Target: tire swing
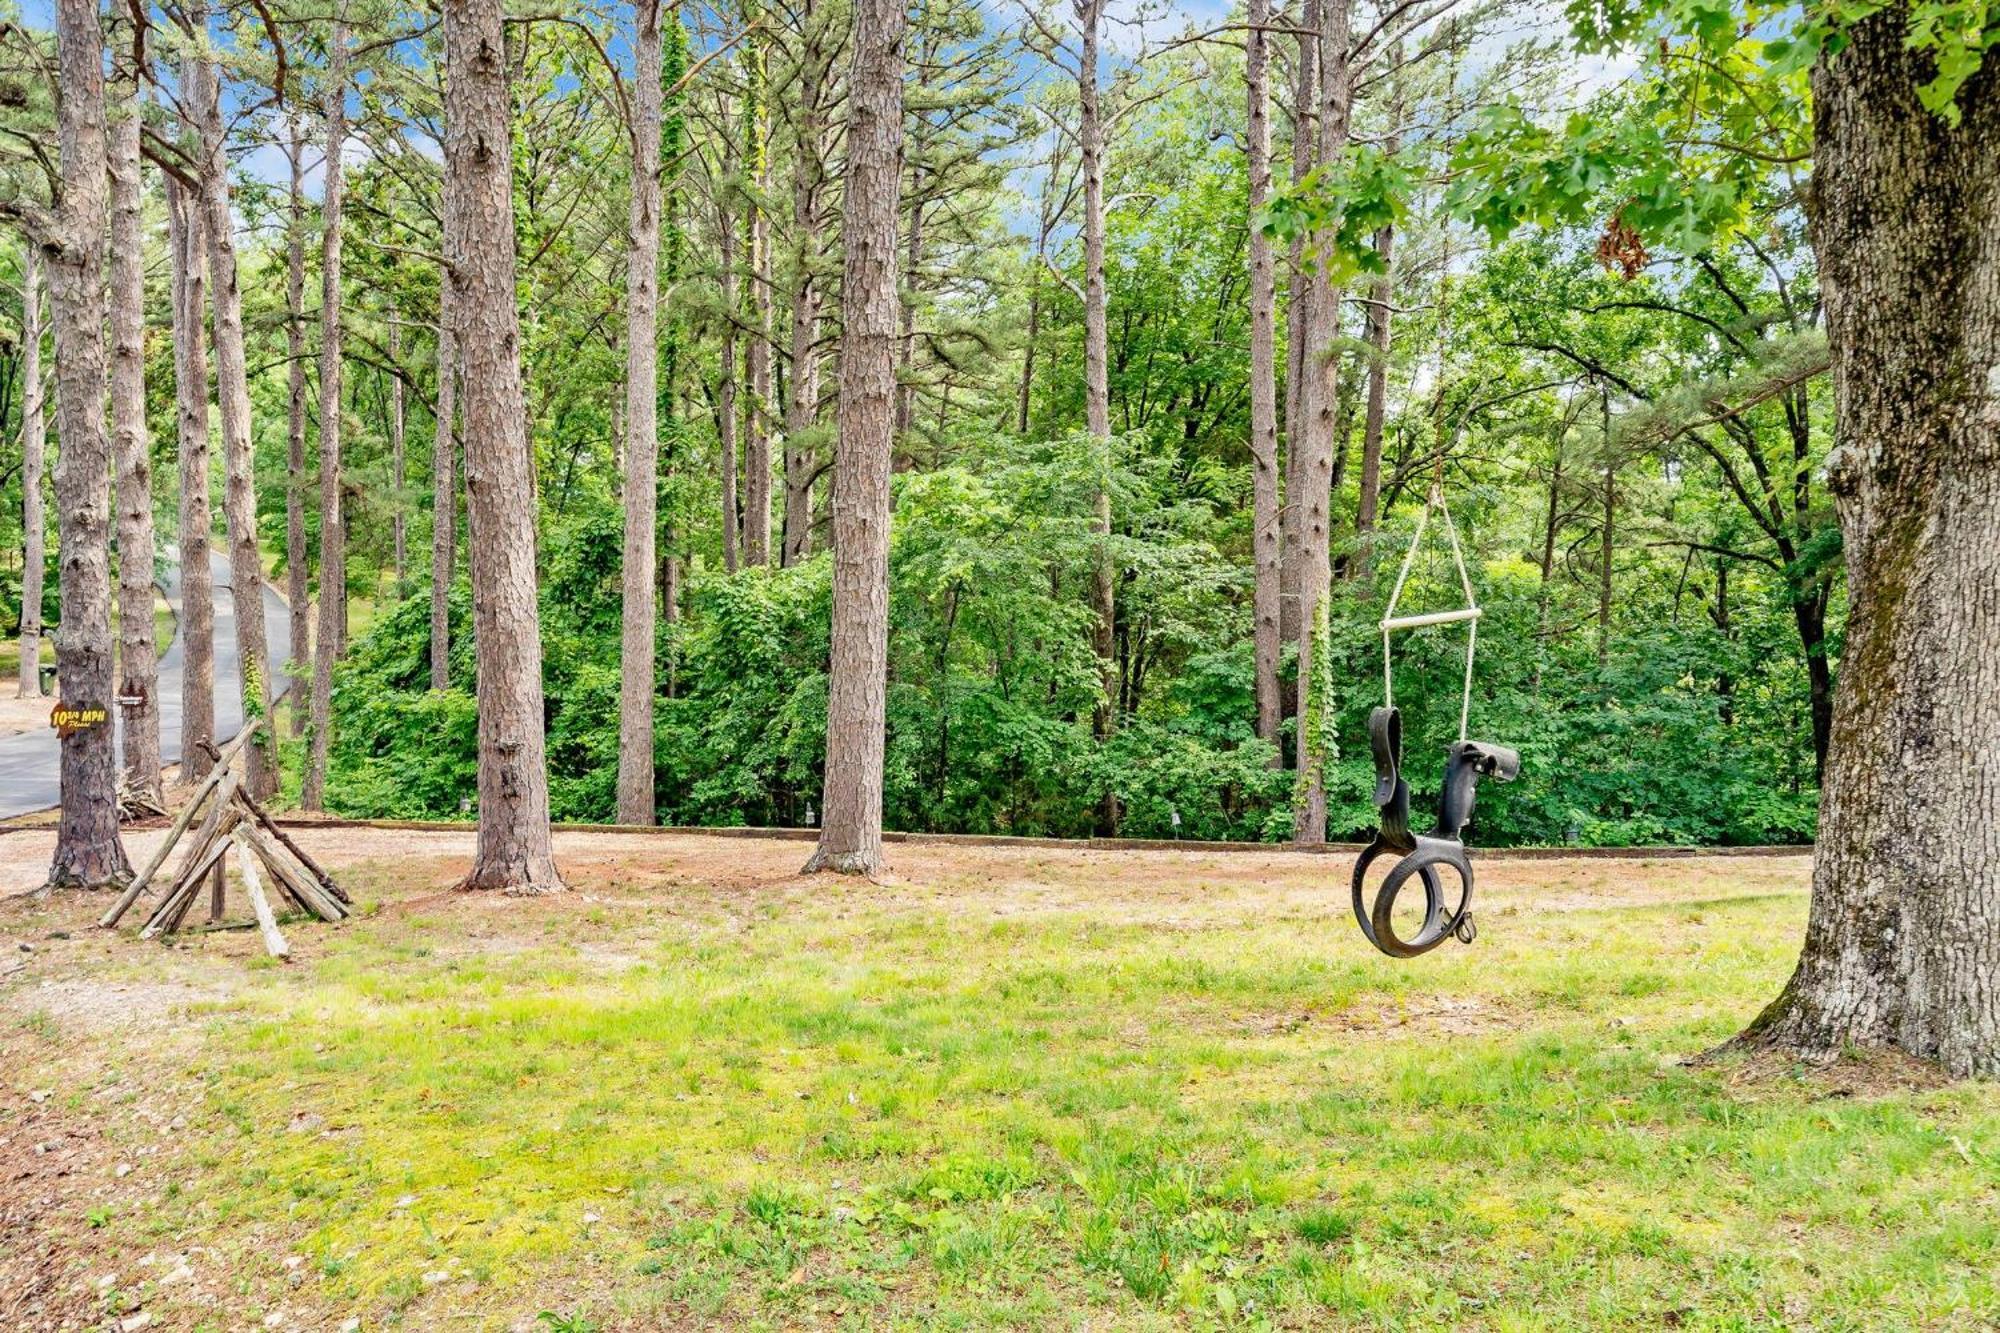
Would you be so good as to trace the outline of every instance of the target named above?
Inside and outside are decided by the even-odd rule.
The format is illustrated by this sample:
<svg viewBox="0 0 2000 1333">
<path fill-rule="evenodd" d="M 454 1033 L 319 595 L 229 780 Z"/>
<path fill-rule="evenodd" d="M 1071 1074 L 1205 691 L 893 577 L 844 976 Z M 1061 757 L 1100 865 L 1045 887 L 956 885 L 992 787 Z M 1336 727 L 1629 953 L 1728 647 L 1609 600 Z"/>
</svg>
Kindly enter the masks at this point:
<svg viewBox="0 0 2000 1333">
<path fill-rule="evenodd" d="M 1480 616 L 1440 478 L 1434 480 L 1380 624 L 1383 646 L 1384 703 L 1370 712 L 1369 729 L 1377 780 L 1373 799 L 1379 811 L 1377 833 L 1355 863 L 1351 884 L 1353 908 L 1363 934 L 1382 953 L 1403 959 L 1420 956 L 1452 937 L 1469 945 L 1477 935 L 1472 916 L 1473 874 L 1461 833 L 1472 816 L 1476 783 L 1482 776 L 1509 782 L 1519 774 L 1520 756 L 1512 748 L 1467 739 L 1477 627 Z M 1392 636 L 1400 631 L 1461 622 L 1468 624 L 1459 739 L 1448 749 L 1436 826 L 1428 836 L 1410 831 L 1410 788 L 1402 773 L 1402 724 L 1393 700 Z M 1433 510 L 1440 514 L 1465 600 L 1461 609 L 1397 616 L 1396 609 Z M 1422 927 L 1408 940 L 1397 935 L 1392 917 L 1398 896 L 1414 877 L 1425 894 Z M 1367 872 L 1377 859 L 1392 852 L 1398 859 L 1369 903 L 1364 889 Z M 1455 904 L 1448 909 L 1439 867 L 1447 867 L 1457 875 L 1460 887 Z"/>
</svg>

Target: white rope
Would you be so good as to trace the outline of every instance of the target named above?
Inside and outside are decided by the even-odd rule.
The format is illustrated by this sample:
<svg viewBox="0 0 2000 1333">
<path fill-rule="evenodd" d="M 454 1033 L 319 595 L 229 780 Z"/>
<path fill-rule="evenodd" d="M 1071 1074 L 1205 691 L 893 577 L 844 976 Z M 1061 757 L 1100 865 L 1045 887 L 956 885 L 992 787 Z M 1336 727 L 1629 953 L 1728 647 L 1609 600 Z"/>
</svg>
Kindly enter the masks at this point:
<svg viewBox="0 0 2000 1333">
<path fill-rule="evenodd" d="M 1420 516 L 1380 624 L 1383 640 L 1384 707 L 1393 706 L 1392 635 L 1396 630 L 1463 621 L 1469 624 L 1461 704 L 1459 741 L 1467 740 L 1478 622 L 1481 615 L 1463 557 L 1461 545 L 1441 487 L 1433 486 Z M 1465 602 L 1461 610 L 1397 617 L 1395 613 L 1412 567 L 1415 555 L 1422 542 L 1432 507 L 1441 512 Z"/>
</svg>

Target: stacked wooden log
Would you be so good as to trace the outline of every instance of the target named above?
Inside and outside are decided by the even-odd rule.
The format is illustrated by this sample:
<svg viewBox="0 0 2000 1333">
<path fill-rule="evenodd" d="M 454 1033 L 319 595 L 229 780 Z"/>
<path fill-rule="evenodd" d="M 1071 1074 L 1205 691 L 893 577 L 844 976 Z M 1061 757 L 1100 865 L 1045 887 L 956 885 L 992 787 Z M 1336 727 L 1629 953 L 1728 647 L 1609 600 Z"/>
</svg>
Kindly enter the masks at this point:
<svg viewBox="0 0 2000 1333">
<path fill-rule="evenodd" d="M 209 888 L 209 922 L 221 922 L 225 905 L 225 865 L 232 850 L 244 891 L 268 951 L 277 958 L 289 957 L 289 945 L 280 931 L 260 866 L 283 902 L 326 922 L 338 922 L 351 914 L 351 899 L 324 870 L 275 823 L 243 786 L 238 764 L 246 741 L 260 722 L 253 719 L 223 751 L 210 751 L 216 763 L 182 811 L 148 865 L 98 923 L 113 928 L 152 883 L 199 814 L 203 818 L 139 936 L 145 939 L 180 931 L 205 886 Z"/>
</svg>

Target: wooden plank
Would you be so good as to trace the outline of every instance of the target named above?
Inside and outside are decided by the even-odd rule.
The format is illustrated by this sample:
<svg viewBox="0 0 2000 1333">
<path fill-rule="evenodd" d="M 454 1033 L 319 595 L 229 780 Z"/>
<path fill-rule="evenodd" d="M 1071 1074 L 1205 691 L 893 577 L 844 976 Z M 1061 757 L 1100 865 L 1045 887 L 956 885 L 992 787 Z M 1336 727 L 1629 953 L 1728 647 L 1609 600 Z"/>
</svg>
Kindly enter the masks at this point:
<svg viewBox="0 0 2000 1333">
<path fill-rule="evenodd" d="M 256 868 L 257 857 L 248 841 L 239 832 L 230 838 L 238 853 L 238 866 L 268 952 L 275 958 L 289 959 L 289 945 L 279 930 Z"/>
<path fill-rule="evenodd" d="M 99 921 L 100 927 L 112 928 L 143 892 L 164 863 L 203 803 L 229 773 L 231 764 L 240 745 L 255 729 L 261 719 L 253 719 L 223 751 L 223 757 L 209 772 L 178 816 L 147 866 Z"/>
</svg>

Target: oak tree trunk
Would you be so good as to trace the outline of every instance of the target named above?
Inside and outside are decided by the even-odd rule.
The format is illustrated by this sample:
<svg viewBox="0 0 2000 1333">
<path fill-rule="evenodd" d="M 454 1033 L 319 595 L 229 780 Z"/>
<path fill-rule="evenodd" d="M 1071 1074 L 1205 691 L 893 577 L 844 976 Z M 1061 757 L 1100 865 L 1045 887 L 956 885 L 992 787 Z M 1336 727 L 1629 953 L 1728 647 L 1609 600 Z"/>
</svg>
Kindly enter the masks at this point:
<svg viewBox="0 0 2000 1333">
<path fill-rule="evenodd" d="M 2000 66 L 1991 57 L 1958 92 L 1964 120 L 1955 127 L 1922 107 L 1915 90 L 1933 76 L 1929 56 L 1907 46 L 1908 9 L 1895 6 L 1852 27 L 1848 47 L 1813 70 L 1815 162 L 1807 219 L 1819 267 L 1833 367 L 1837 439 L 1826 469 L 1843 530 L 1850 611 L 1837 686 L 1805 945 L 1795 975 L 1747 1035 L 1780 1048 L 1820 1056 L 1852 1046 L 1897 1048 L 1960 1075 L 2000 1076 L 2000 784 L 1993 761 L 2000 748 L 2000 584 L 2000 153 Z"/>
<path fill-rule="evenodd" d="M 449 593 L 454 577 L 457 497 L 455 478 L 455 429 L 458 359 L 450 274 L 441 275 L 436 356 L 437 393 L 434 418 L 430 648 L 430 683 L 433 690 L 448 689 L 450 641 Z"/>
<path fill-rule="evenodd" d="M 110 617 L 110 530 L 111 451 L 105 416 L 105 222 L 108 197 L 104 46 L 96 0 L 57 0 L 56 14 L 61 90 L 58 128 L 62 186 L 50 235 L 43 237 L 54 334 L 60 448 L 55 472 L 62 613 L 55 638 L 62 701 L 68 705 L 110 708 L 113 680 Z M 74 730 L 60 740 L 61 813 L 48 887 L 99 888 L 127 878 L 131 872 L 118 832 L 114 730 L 108 721 Z"/>
<path fill-rule="evenodd" d="M 188 94 L 197 118 L 200 137 L 198 166 L 212 313 L 216 381 L 225 459 L 224 515 L 230 554 L 232 594 L 241 668 L 242 714 L 245 720 L 268 719 L 269 661 L 262 594 L 262 576 L 254 474 L 254 449 L 238 267 L 218 76 L 213 62 L 196 60 L 189 67 L 196 85 Z M 261 726 L 246 746 L 246 787 L 255 798 L 265 799 L 277 790 L 278 770 L 270 726 Z M 206 22 L 205 8 L 190 10 L 197 27 Z"/>
<path fill-rule="evenodd" d="M 212 765 L 204 747 L 215 741 L 214 656 L 214 620 L 211 565 L 212 513 L 210 502 L 209 383 L 204 324 L 205 300 L 203 270 L 206 252 L 199 201 L 169 175 L 166 180 L 169 227 L 179 486 L 179 533 L 181 600 L 178 633 L 182 648 L 182 785 L 192 785 L 207 775 Z"/>
<path fill-rule="evenodd" d="M 1297 697 L 1302 729 L 1311 713 L 1312 626 L 1330 582 L 1330 509 L 1336 409 L 1338 404 L 1338 363 L 1335 353 L 1340 327 L 1341 294 L 1321 267 L 1313 272 L 1307 285 L 1298 420 L 1292 437 L 1298 454 L 1298 491 L 1288 498 L 1298 535 L 1299 636 L 1297 642 Z M 1352 0 L 1322 0 L 1320 25 L 1318 167 L 1331 173 L 1346 149 L 1353 94 L 1349 57 Z M 1315 844 L 1325 841 L 1326 801 L 1322 768 L 1305 762 L 1303 744 L 1294 809 L 1293 842 Z"/>
<path fill-rule="evenodd" d="M 833 516 L 834 572 L 824 816 L 818 847 L 805 869 L 873 874 L 881 866 L 887 659 L 890 490 L 896 411 L 898 316 L 896 250 L 903 149 L 903 40 L 906 23 L 903 0 L 856 0 L 845 179 L 843 318 Z"/>
<path fill-rule="evenodd" d="M 343 15 L 335 17 L 331 33 L 323 110 L 324 134 L 321 258 L 321 340 L 319 370 L 320 590 L 319 622 L 313 669 L 308 761 L 302 785 L 301 804 L 307 810 L 324 809 L 331 727 L 331 682 L 335 661 L 344 646 L 345 525 L 342 489 L 342 355 L 341 292 L 346 82 L 346 23 Z"/>
<path fill-rule="evenodd" d="M 42 698 L 39 671 L 43 629 L 44 569 L 46 560 L 45 501 L 42 488 L 47 444 L 42 359 L 41 289 L 43 282 L 40 244 L 31 238 L 26 244 L 23 267 L 22 382 L 22 471 L 23 589 L 20 621 L 19 698 Z"/>
<path fill-rule="evenodd" d="M 154 621 L 155 585 L 155 546 L 149 436 L 146 421 L 145 350 L 145 292 L 140 135 L 140 74 L 125 52 L 119 60 L 113 88 L 118 107 L 109 125 L 111 401 L 114 455 L 116 464 L 119 632 L 118 713 L 121 722 L 125 782 L 135 792 L 161 799 L 160 700 Z"/>
<path fill-rule="evenodd" d="M 446 0 L 443 7 L 447 70 L 444 210 L 464 388 L 466 437 L 465 471 L 477 665 L 479 827 L 475 862 L 461 887 L 536 894 L 563 889 L 552 856 L 544 733 L 544 705 L 535 559 L 535 505 L 521 376 L 512 182 L 509 75 L 502 0 Z"/>
<path fill-rule="evenodd" d="M 1305 435 L 1301 397 L 1306 379 L 1307 319 L 1312 306 L 1313 273 L 1307 261 L 1304 235 L 1293 237 L 1288 252 L 1287 353 L 1283 506 L 1280 511 L 1281 572 L 1280 577 L 1280 644 L 1295 642 L 1300 635 L 1299 574 L 1303 559 L 1301 516 L 1297 504 L 1304 491 L 1300 470 Z M 1291 183 L 1296 189 L 1317 163 L 1320 0 L 1304 0 L 1297 33 L 1292 94 Z M 1296 706 L 1295 690 L 1281 701 L 1281 710 Z"/>
<path fill-rule="evenodd" d="M 1258 736 L 1276 745 L 1279 733 L 1280 584 L 1282 563 L 1280 544 L 1275 351 L 1275 273 L 1271 239 L 1258 224 L 1257 214 L 1267 204 L 1271 185 L 1268 75 L 1270 0 L 1250 0 L 1246 41 L 1247 139 L 1249 206 L 1252 217 L 1249 236 L 1250 374 L 1250 447 L 1253 488 L 1253 599 L 1256 723 Z"/>
<path fill-rule="evenodd" d="M 632 154 L 626 265 L 626 321 L 624 509 L 620 716 L 615 817 L 622 824 L 648 825 L 654 823 L 654 701 L 656 674 L 655 575 L 659 440 L 658 405 L 659 350 L 658 324 L 663 77 L 662 6 L 659 0 L 638 0 L 635 9 L 635 59 L 633 117 L 629 135 Z"/>
</svg>

